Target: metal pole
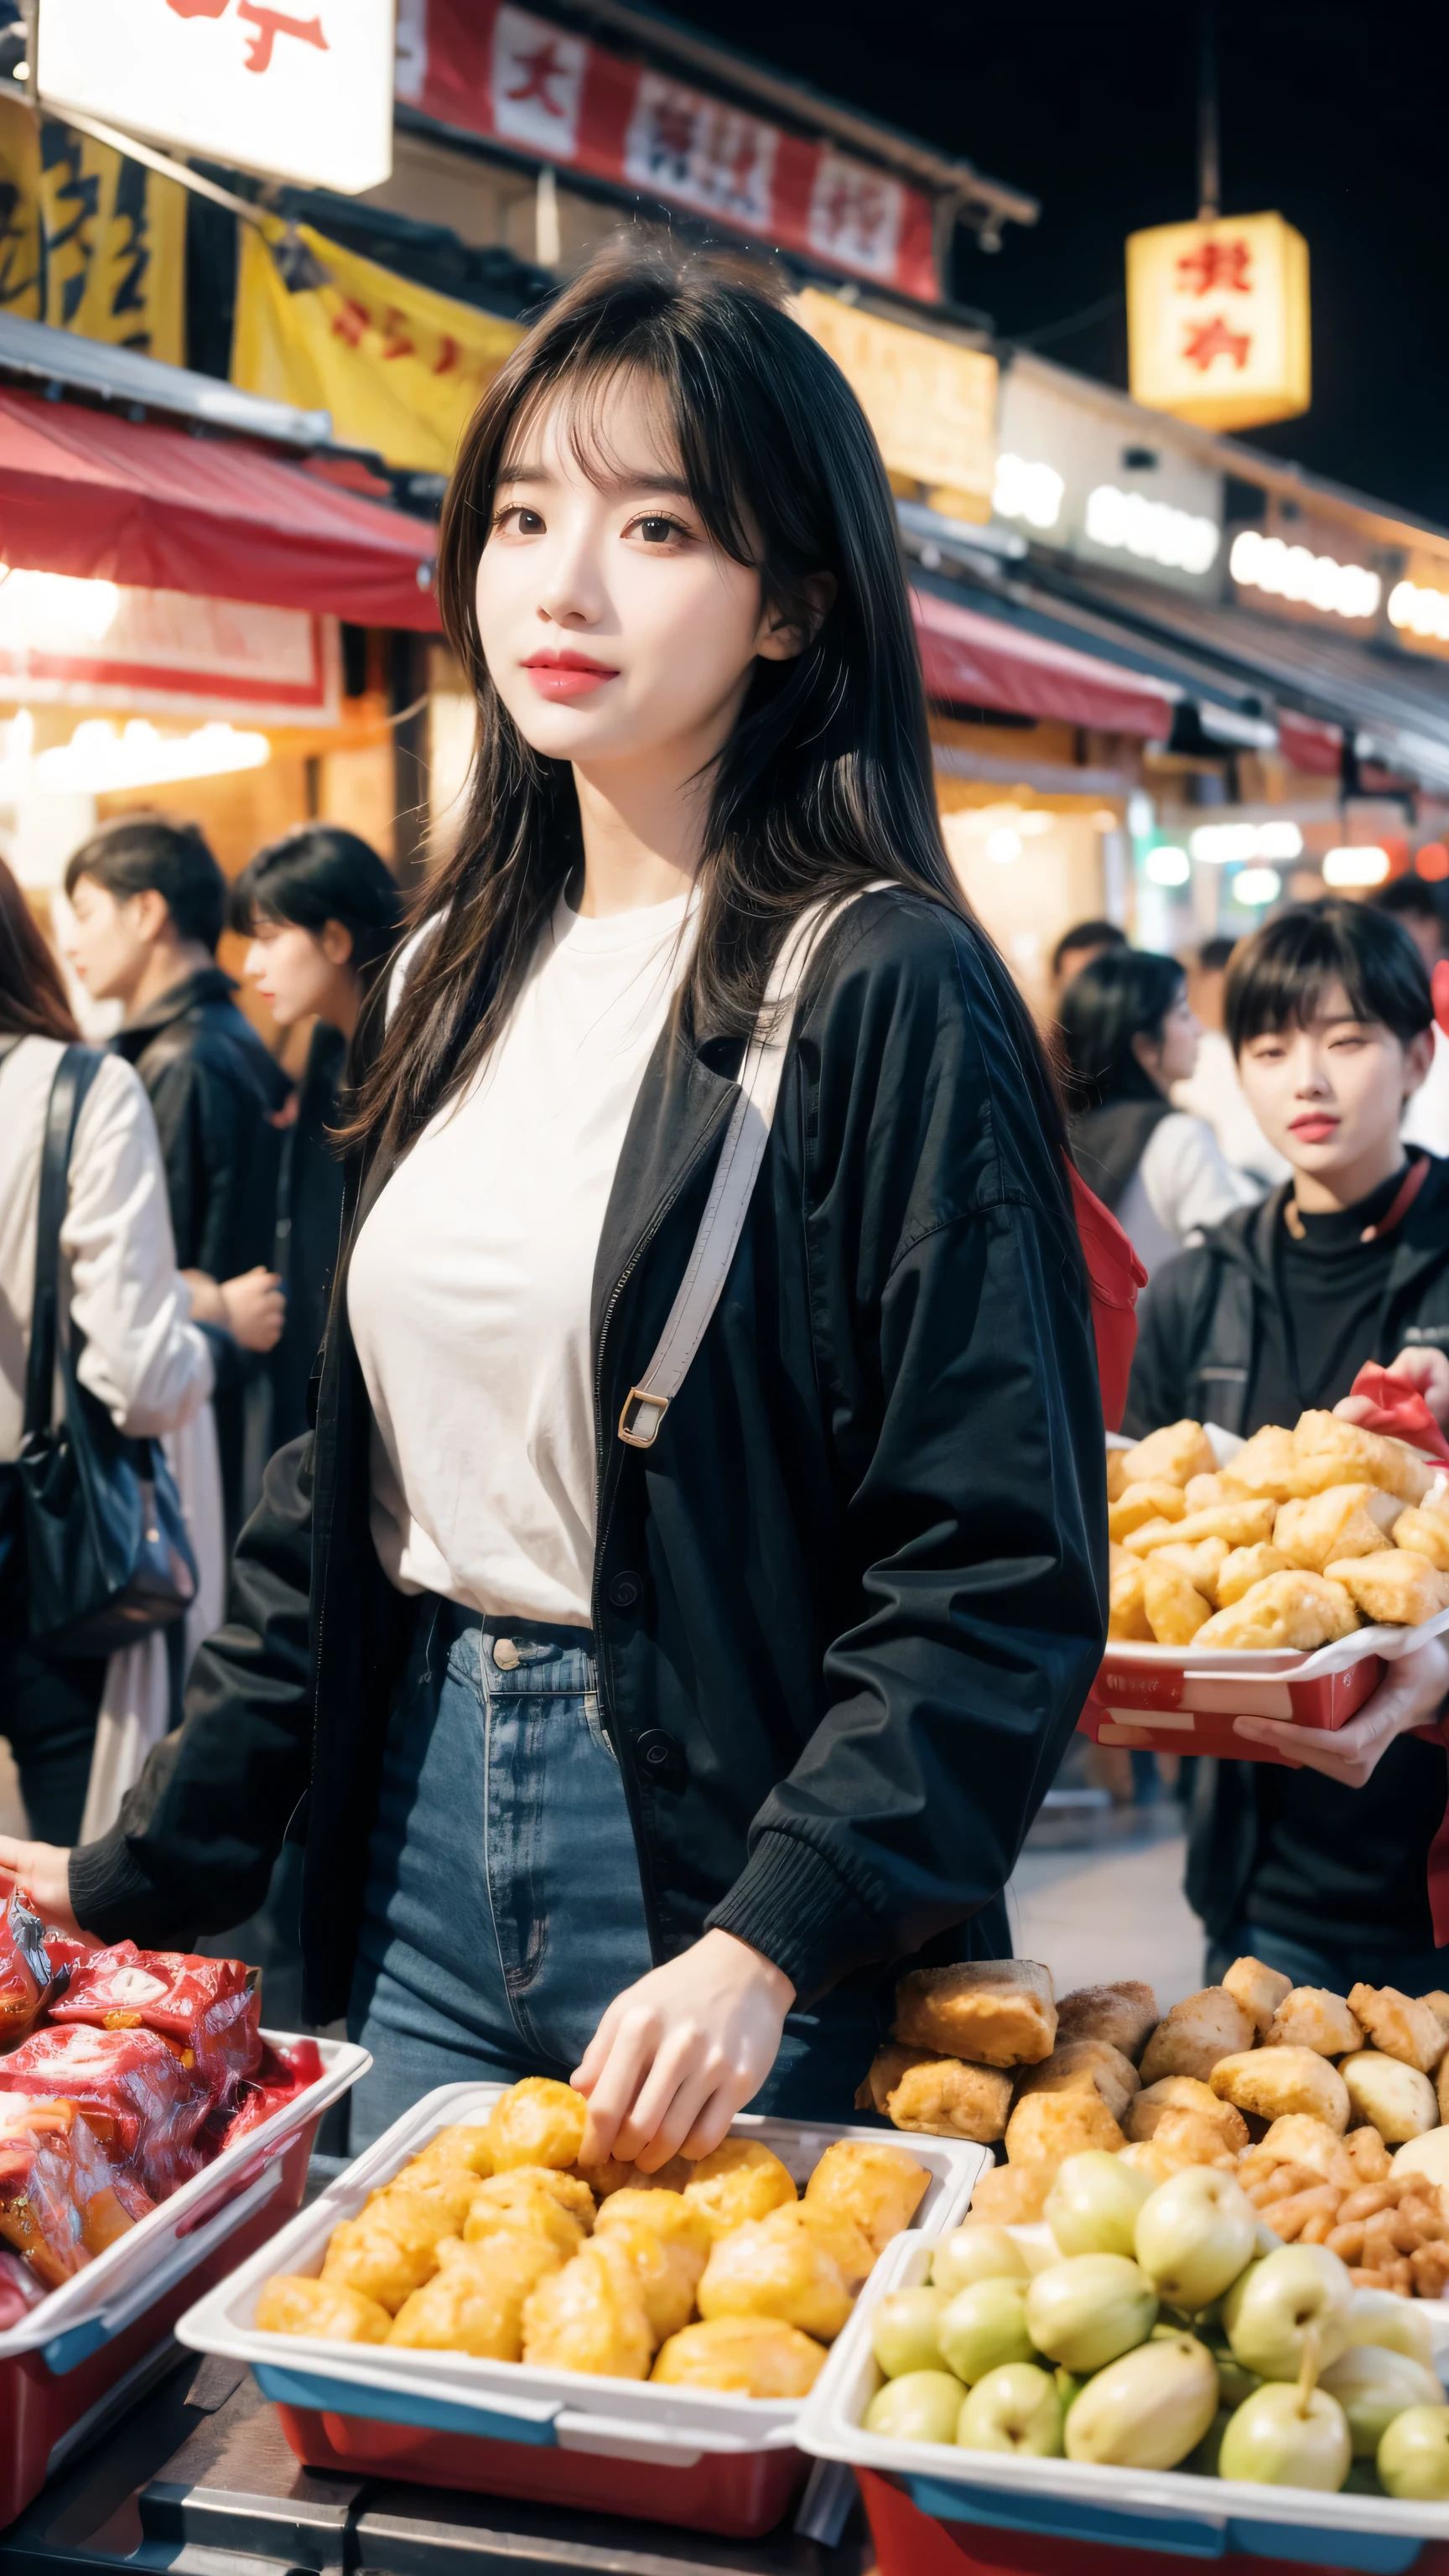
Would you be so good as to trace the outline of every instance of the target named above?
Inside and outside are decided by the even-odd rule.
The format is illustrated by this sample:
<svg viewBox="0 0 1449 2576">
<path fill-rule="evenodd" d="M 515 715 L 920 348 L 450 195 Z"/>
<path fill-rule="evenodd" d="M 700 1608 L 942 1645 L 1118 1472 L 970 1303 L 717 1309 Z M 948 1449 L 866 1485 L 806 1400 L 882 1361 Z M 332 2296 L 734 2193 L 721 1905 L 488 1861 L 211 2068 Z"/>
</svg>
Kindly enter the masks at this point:
<svg viewBox="0 0 1449 2576">
<path fill-rule="evenodd" d="M 1214 222 L 1219 218 L 1221 201 L 1217 48 L 1214 0 L 1200 0 L 1199 15 L 1198 95 L 1198 137 L 1199 221 Z"/>
</svg>

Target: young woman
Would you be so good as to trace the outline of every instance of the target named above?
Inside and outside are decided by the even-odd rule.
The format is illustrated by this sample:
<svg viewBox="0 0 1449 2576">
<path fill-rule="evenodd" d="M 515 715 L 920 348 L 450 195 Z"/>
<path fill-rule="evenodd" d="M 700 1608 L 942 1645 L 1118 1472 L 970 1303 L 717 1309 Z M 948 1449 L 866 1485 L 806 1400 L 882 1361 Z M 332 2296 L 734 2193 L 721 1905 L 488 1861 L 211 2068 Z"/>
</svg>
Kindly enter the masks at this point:
<svg viewBox="0 0 1449 2576">
<path fill-rule="evenodd" d="M 862 413 L 834 365 L 761 289 L 654 257 L 602 261 L 569 288 L 494 379 L 464 443 L 441 531 L 440 597 L 482 716 L 472 806 L 457 856 L 430 888 L 351 1133 L 345 1258 L 333 1298 L 315 1436 L 282 1453 L 238 1554 L 230 1624 L 199 1659 L 184 1733 L 159 1753 L 116 1835 L 69 1858 L 69 1900 L 92 1933 L 167 1937 L 255 1902 L 288 1819 L 305 1798 L 304 1940 L 315 2016 L 347 2010 L 377 2059 L 354 2135 L 370 2136 L 429 2084 L 482 2071 L 576 2073 L 592 2104 L 587 2154 L 707 2153 L 746 2101 L 847 2116 L 903 1962 L 1006 1947 L 1001 1890 L 1100 1659 L 1106 1515 L 1093 1339 L 1052 1083 L 1023 1005 L 956 893 L 939 834 L 921 689 L 887 483 Z M 814 953 L 784 1066 L 778 1112 L 722 1299 L 651 1447 L 620 1437 L 694 1249 L 767 977 L 787 935 L 823 897 L 854 897 Z M 64 1855 L 0 1850 L 64 1904 Z"/>
<path fill-rule="evenodd" d="M 1400 923 L 1369 906 L 1338 901 L 1293 908 L 1236 948 L 1225 985 L 1225 1019 L 1249 1103 L 1266 1137 L 1292 1164 L 1293 1179 L 1257 1208 L 1234 1217 L 1155 1280 L 1144 1304 L 1126 1424 L 1135 1433 L 1190 1414 L 1244 1434 L 1343 1402 L 1364 1361 L 1392 1364 L 1443 1410 L 1449 1321 L 1449 1166 L 1402 1144 L 1402 1115 L 1432 1062 L 1432 1005 L 1422 956 Z M 1297 1767 L 1203 1762 L 1196 1783 L 1187 1890 L 1208 1931 L 1210 1975 L 1245 1948 L 1302 1982 L 1345 1991 L 1357 1980 L 1418 1994 L 1447 1981 L 1449 1952 L 1434 1950 L 1425 1863 L 1446 1808 L 1445 1751 L 1408 1731 L 1437 1717 L 1449 1685 L 1449 1650 L 1438 1639 L 1397 1662 L 1363 1711 L 1336 1734 L 1315 1734 L 1268 1719 L 1238 1719 L 1241 1734 L 1292 1751 Z"/>
<path fill-rule="evenodd" d="M 1188 1002 L 1186 973 L 1174 958 L 1124 947 L 1099 954 L 1074 976 L 1059 1002 L 1059 1024 L 1077 1106 L 1071 1133 L 1082 1176 L 1117 1216 L 1149 1274 L 1177 1255 L 1189 1237 L 1260 1197 L 1260 1186 L 1226 1163 L 1209 1124 L 1172 1108 L 1169 1088 L 1194 1072 L 1202 1029 Z"/>
<path fill-rule="evenodd" d="M 341 1226 L 344 1173 L 333 1139 L 347 1062 L 365 1000 L 398 935 L 402 909 L 397 883 L 378 854 L 359 835 L 338 826 L 309 822 L 261 849 L 232 889 L 231 926 L 249 942 L 244 966 L 281 1029 L 315 1021 L 291 1122 L 283 1131 L 275 1264 L 286 1290 L 286 1324 L 273 1361 L 273 1442 L 280 1446 L 306 1429 L 308 1381 L 322 1343 Z"/>
</svg>

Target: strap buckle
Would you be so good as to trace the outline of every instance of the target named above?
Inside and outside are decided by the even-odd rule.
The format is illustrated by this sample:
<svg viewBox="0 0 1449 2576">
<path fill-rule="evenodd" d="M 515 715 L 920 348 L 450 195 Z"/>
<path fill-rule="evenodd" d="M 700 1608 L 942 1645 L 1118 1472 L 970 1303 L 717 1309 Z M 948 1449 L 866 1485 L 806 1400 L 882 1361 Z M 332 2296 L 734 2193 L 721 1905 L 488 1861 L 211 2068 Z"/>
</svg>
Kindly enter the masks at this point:
<svg viewBox="0 0 1449 2576">
<path fill-rule="evenodd" d="M 647 1448 L 653 1445 L 670 1402 L 667 1396 L 653 1394 L 635 1386 L 630 1391 L 621 1411 L 618 1427 L 618 1437 L 628 1445 L 638 1448 Z"/>
</svg>

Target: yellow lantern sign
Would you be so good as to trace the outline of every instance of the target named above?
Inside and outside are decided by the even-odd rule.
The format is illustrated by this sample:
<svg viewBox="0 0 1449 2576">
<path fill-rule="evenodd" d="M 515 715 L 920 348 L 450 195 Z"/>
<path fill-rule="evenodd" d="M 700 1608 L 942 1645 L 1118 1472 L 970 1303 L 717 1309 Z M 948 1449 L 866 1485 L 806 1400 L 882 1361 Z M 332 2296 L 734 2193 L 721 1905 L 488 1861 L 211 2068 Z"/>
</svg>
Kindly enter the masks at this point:
<svg viewBox="0 0 1449 2576">
<path fill-rule="evenodd" d="M 798 317 L 842 369 L 863 406 L 891 474 L 925 486 L 930 504 L 951 516 L 978 522 L 990 518 L 996 459 L 997 360 L 990 353 L 881 318 L 809 287 L 798 297 Z"/>
<path fill-rule="evenodd" d="M 1134 400 L 1213 430 L 1236 431 L 1296 416 L 1310 407 L 1309 251 L 1302 235 L 1276 213 L 1157 227 L 1130 235 L 1127 245 L 1130 387 Z"/>
</svg>

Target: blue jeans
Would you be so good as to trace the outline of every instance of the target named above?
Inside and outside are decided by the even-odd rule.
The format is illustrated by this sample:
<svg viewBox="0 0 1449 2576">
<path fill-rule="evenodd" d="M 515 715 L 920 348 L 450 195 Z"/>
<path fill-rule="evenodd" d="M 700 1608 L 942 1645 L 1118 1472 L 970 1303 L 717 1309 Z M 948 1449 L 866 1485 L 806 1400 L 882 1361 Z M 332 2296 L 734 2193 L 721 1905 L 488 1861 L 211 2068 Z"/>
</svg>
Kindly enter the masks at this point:
<svg viewBox="0 0 1449 2576">
<path fill-rule="evenodd" d="M 1358 1942 L 1351 1936 L 1340 1945 L 1314 1947 L 1273 1929 L 1244 1920 L 1235 1925 L 1222 1943 L 1208 1943 L 1205 1971 L 1209 1982 L 1218 1982 L 1236 1957 L 1248 1953 L 1292 1979 L 1294 1984 L 1324 1987 L 1345 1996 L 1353 1984 L 1362 1982 L 1377 1988 L 1390 1986 L 1413 1997 L 1449 1987 L 1449 1948 L 1414 1954 Z"/>
<path fill-rule="evenodd" d="M 636 1847 L 617 1760 L 602 1727 L 589 1632 L 489 1617 L 425 1596 L 389 1724 L 348 2021 L 350 2036 L 372 2052 L 375 2066 L 352 2095 L 350 2146 L 359 2153 L 429 2089 L 450 2082 L 570 2075 L 611 2000 L 652 1966 Z M 876 1996 L 847 1989 L 788 2019 L 776 2063 L 752 2108 L 844 2121 L 881 2034 Z"/>
</svg>

